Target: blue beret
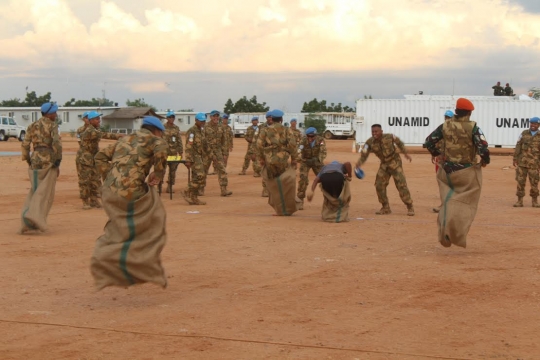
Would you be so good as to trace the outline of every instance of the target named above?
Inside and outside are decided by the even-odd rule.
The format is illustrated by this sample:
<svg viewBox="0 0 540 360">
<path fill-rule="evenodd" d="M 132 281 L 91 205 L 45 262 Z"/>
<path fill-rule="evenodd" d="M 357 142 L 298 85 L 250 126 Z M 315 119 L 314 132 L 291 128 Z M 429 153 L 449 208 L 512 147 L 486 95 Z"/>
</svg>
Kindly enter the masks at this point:
<svg viewBox="0 0 540 360">
<path fill-rule="evenodd" d="M 52 102 L 46 102 L 48 103 L 44 103 L 41 107 L 41 112 L 46 115 L 56 113 L 58 109 L 58 105 L 56 103 Z"/>
<path fill-rule="evenodd" d="M 534 117 L 530 119 L 529 122 L 532 123 L 538 123 L 540 122 L 540 118 L 538 117 Z"/>
<path fill-rule="evenodd" d="M 164 132 L 165 128 L 161 122 L 157 117 L 151 116 L 144 116 L 143 121 L 143 125 L 150 125 L 155 127 Z"/>
<path fill-rule="evenodd" d="M 251 120 L 252 121 L 259 120 L 259 117 L 257 116 L 253 116 Z"/>
<path fill-rule="evenodd" d="M 290 123 L 297 122 L 297 120 L 298 119 L 294 118 L 290 120 Z"/>
<path fill-rule="evenodd" d="M 316 128 L 312 127 L 308 127 L 310 128 L 306 129 L 305 133 L 306 135 L 317 134 L 317 132 Z"/>
<path fill-rule="evenodd" d="M 212 110 L 210 113 L 210 116 L 219 115 L 220 113 L 220 112 L 216 110 Z"/>
<path fill-rule="evenodd" d="M 89 112 L 85 112 L 82 114 L 82 118 L 88 117 Z"/>
<path fill-rule="evenodd" d="M 175 112 L 173 111 L 168 111 L 166 115 L 167 119 L 169 117 L 175 117 Z"/>
<path fill-rule="evenodd" d="M 228 119 L 229 117 L 229 115 L 225 113 L 222 115 L 223 120 L 224 119 Z"/>
<path fill-rule="evenodd" d="M 199 121 L 206 122 L 206 114 L 201 112 L 200 112 L 196 114 L 195 119 Z"/>
<path fill-rule="evenodd" d="M 271 117 L 271 115 L 272 111 L 268 111 L 265 116 L 266 118 Z"/>
<path fill-rule="evenodd" d="M 100 114 L 96 111 L 89 111 L 87 117 L 88 115 L 88 120 L 91 120 L 98 117 L 103 115 L 104 114 Z"/>
<path fill-rule="evenodd" d="M 450 118 L 454 117 L 454 115 L 453 111 L 449 110 L 447 110 L 444 115 L 446 117 L 450 117 Z"/>
<path fill-rule="evenodd" d="M 271 111 L 270 112 L 270 116 L 273 118 L 278 118 L 283 117 L 284 113 L 283 111 L 276 109 Z"/>
</svg>

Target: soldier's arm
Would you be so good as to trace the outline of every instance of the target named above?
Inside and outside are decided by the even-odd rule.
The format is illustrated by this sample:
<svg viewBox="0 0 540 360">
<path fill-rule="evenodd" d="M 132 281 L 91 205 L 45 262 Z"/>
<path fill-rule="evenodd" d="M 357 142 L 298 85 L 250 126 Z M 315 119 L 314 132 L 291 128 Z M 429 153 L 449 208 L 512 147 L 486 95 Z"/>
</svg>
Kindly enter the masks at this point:
<svg viewBox="0 0 540 360">
<path fill-rule="evenodd" d="M 54 167 L 59 167 L 62 160 L 62 144 L 60 138 L 59 131 L 57 126 L 53 126 L 51 133 L 52 133 L 53 139 L 52 145 L 53 151 L 55 155 L 55 160 L 53 164 Z"/>
<path fill-rule="evenodd" d="M 183 153 L 184 153 L 182 140 L 181 135 L 179 130 L 176 135 L 177 139 L 176 140 L 177 147 L 177 151 L 183 158 Z"/>
<path fill-rule="evenodd" d="M 225 154 L 228 150 L 228 146 L 227 135 L 224 129 L 222 127 L 220 132 L 221 134 L 221 135 L 219 140 L 221 144 L 218 144 L 218 146 L 221 146 L 221 150 L 222 154 Z"/>
<path fill-rule="evenodd" d="M 475 146 L 476 146 L 478 150 L 478 154 L 479 154 L 482 160 L 482 165 L 486 165 L 490 163 L 490 153 L 488 148 L 488 144 L 482 131 L 479 127 L 475 125 L 473 129 L 473 142 Z"/>
<path fill-rule="evenodd" d="M 260 162 L 264 161 L 264 146 L 266 139 L 266 135 L 264 131 L 259 131 L 254 150 L 255 154 L 257 158 Z"/>
<path fill-rule="evenodd" d="M 437 148 L 436 144 L 443 139 L 443 134 L 442 130 L 443 126 L 442 124 L 430 134 L 426 139 L 424 145 L 434 158 L 435 157 L 441 155 L 440 149 Z"/>
<path fill-rule="evenodd" d="M 407 150 L 404 144 L 398 136 L 393 135 L 393 141 L 394 143 L 403 154 L 407 154 Z"/>
<path fill-rule="evenodd" d="M 290 153 L 291 157 L 291 162 L 294 163 L 298 162 L 298 155 L 297 148 L 296 137 L 293 131 L 289 128 L 287 132 L 288 139 L 287 150 Z"/>
<path fill-rule="evenodd" d="M 327 156 L 327 149 L 325 140 L 321 136 L 320 148 L 319 159 L 321 163 L 323 163 Z"/>
<path fill-rule="evenodd" d="M 233 150 L 234 140 L 234 134 L 232 128 L 229 129 L 230 146 L 229 151 L 232 151 Z"/>
<path fill-rule="evenodd" d="M 32 124 L 28 126 L 26 131 L 26 135 L 21 145 L 21 148 L 22 160 L 25 161 L 30 164 L 30 147 L 32 136 L 33 128 L 33 124 Z"/>
<path fill-rule="evenodd" d="M 153 150 L 154 168 L 154 173 L 155 177 L 163 181 L 164 176 L 167 163 L 168 150 L 168 146 L 167 142 L 159 138 L 155 141 Z"/>
<path fill-rule="evenodd" d="M 185 154 L 185 161 L 188 162 L 193 162 L 194 157 L 193 154 L 193 146 L 191 142 L 190 144 L 190 137 L 193 133 L 189 131 L 186 134 Z"/>
<path fill-rule="evenodd" d="M 101 137 L 102 139 L 117 140 L 121 138 L 123 136 L 120 134 L 116 134 L 108 132 L 101 132 Z"/>
<path fill-rule="evenodd" d="M 100 173 L 104 181 L 110 169 L 110 163 L 112 159 L 114 153 L 115 145 L 117 144 L 110 144 L 105 148 L 100 150 L 94 157 L 95 168 L 99 175 Z"/>
<path fill-rule="evenodd" d="M 356 167 L 361 167 L 367 160 L 371 151 L 372 142 L 372 138 L 371 138 L 367 140 L 363 147 L 362 146 L 361 154 L 356 164 Z"/>
<path fill-rule="evenodd" d="M 513 158 L 513 162 L 514 166 L 517 166 L 518 160 L 521 153 L 522 145 L 522 134 L 520 134 L 517 144 L 516 144 L 514 153 Z"/>
</svg>

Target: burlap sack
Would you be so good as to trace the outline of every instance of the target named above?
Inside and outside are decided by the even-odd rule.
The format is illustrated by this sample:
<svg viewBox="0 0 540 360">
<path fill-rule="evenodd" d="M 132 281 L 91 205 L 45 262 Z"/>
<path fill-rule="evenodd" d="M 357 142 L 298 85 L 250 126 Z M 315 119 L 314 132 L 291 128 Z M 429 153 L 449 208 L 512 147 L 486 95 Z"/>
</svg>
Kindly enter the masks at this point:
<svg viewBox="0 0 540 360">
<path fill-rule="evenodd" d="M 266 165 L 262 170 L 262 175 L 266 183 L 267 190 L 269 194 L 268 204 L 273 207 L 277 215 L 282 216 L 289 216 L 297 211 L 296 196 L 295 197 L 296 189 L 296 171 L 290 166 L 284 173 L 277 177 L 272 179 L 268 179 Z"/>
<path fill-rule="evenodd" d="M 441 167 L 437 173 L 437 177 L 442 205 L 438 217 L 438 232 L 439 242 L 444 246 L 450 246 L 453 244 L 465 248 L 468 233 L 476 214 L 481 192 L 482 182 L 482 173 L 480 165 L 476 165 L 469 168 L 448 174 Z"/>
<path fill-rule="evenodd" d="M 351 197 L 349 181 L 345 181 L 343 188 L 339 197 L 337 198 L 333 197 L 327 192 L 319 185 L 323 194 L 324 198 L 322 210 L 322 219 L 327 222 L 332 222 L 336 223 L 349 221 L 349 206 L 351 199 Z"/>
<path fill-rule="evenodd" d="M 30 191 L 23 206 L 21 228 L 20 233 L 30 230 L 36 230 L 45 231 L 47 227 L 46 221 L 54 200 L 56 180 L 58 176 L 58 168 L 47 167 L 49 168 L 35 170 L 29 169 L 28 173 L 30 181 Z"/>
<path fill-rule="evenodd" d="M 109 188 L 103 187 L 102 192 L 103 207 L 109 218 L 104 230 L 105 234 L 98 238 L 91 261 L 91 272 L 94 278 L 96 289 L 100 290 L 108 286 L 126 286 L 148 282 L 153 282 L 165 288 L 168 283 L 161 263 L 160 254 L 166 242 L 166 213 L 155 188 L 150 186 L 149 192 L 141 198 L 135 201 L 129 201 L 113 193 Z"/>
</svg>

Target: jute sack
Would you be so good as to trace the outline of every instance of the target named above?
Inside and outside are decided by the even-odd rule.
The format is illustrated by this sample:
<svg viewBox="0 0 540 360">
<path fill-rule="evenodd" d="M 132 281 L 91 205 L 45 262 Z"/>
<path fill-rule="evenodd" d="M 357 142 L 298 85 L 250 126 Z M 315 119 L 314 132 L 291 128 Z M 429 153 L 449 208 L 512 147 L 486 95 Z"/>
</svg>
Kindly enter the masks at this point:
<svg viewBox="0 0 540 360">
<path fill-rule="evenodd" d="M 268 177 L 266 165 L 262 170 L 263 179 L 266 181 L 266 185 L 269 196 L 268 204 L 273 207 L 277 215 L 282 216 L 289 216 L 297 211 L 296 196 L 295 197 L 296 189 L 296 172 L 291 166 L 283 173 L 280 176 L 270 179 Z"/>
<path fill-rule="evenodd" d="M 319 185 L 323 194 L 324 198 L 322 210 L 322 219 L 327 222 L 332 222 L 336 223 L 349 221 L 349 206 L 351 199 L 351 197 L 349 181 L 344 181 L 344 185 L 341 192 L 340 196 L 337 198 L 333 197 L 327 192 Z"/>
<path fill-rule="evenodd" d="M 476 214 L 481 192 L 482 182 L 482 172 L 479 164 L 471 167 L 448 174 L 440 167 L 437 173 L 437 177 L 442 205 L 441 209 L 438 216 L 438 234 L 439 242 L 444 246 L 451 246 L 451 244 L 465 248 L 468 233 Z"/>
<path fill-rule="evenodd" d="M 30 181 L 30 191 L 23 206 L 21 228 L 20 233 L 30 230 L 36 230 L 45 231 L 47 228 L 46 220 L 53 203 L 55 192 L 55 187 L 58 175 L 58 168 L 48 167 L 48 168 L 36 170 L 29 169 L 28 173 Z"/>
<path fill-rule="evenodd" d="M 102 187 L 102 194 L 103 207 L 109 218 L 104 230 L 105 234 L 98 238 L 91 261 L 91 272 L 94 278 L 96 289 L 100 290 L 108 286 L 128 286 L 148 282 L 152 282 L 165 288 L 167 284 L 166 276 L 161 263 L 160 254 L 166 242 L 166 213 L 155 188 L 151 186 L 147 194 L 135 201 L 129 201 L 115 194 L 108 188 Z"/>
</svg>

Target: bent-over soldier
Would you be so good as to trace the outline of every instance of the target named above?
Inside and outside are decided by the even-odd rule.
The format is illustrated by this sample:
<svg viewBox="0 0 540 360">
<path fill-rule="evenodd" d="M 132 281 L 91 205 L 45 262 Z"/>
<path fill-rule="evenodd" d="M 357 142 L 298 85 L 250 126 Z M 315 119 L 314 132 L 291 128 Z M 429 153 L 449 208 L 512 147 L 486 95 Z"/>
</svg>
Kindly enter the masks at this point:
<svg viewBox="0 0 540 360">
<path fill-rule="evenodd" d="M 297 197 L 300 199 L 299 210 L 303 210 L 304 199 L 306 195 L 306 190 L 309 184 L 309 171 L 312 170 L 316 177 L 319 173 L 324 165 L 324 161 L 327 155 L 326 143 L 323 137 L 317 135 L 317 130 L 313 127 L 306 129 L 305 135 L 298 146 L 298 151 L 300 159 L 300 168 Z"/>
</svg>

